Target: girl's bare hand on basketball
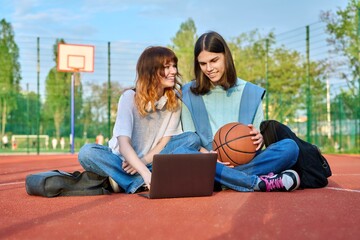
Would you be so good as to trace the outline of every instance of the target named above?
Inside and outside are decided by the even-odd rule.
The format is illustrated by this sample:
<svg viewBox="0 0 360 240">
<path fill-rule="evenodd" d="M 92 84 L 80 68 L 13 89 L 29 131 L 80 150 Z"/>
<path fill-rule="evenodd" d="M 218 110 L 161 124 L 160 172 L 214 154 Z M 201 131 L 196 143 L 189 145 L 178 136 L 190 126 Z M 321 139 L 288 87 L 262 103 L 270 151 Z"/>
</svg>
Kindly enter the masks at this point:
<svg viewBox="0 0 360 240">
<path fill-rule="evenodd" d="M 130 165 L 127 161 L 123 161 L 122 163 L 122 167 L 125 172 L 129 174 L 133 175 L 137 173 L 137 170 Z"/>
<path fill-rule="evenodd" d="M 261 133 L 251 124 L 248 124 L 248 125 L 251 129 L 250 134 L 252 134 L 256 135 L 251 138 L 252 139 L 254 144 L 257 145 L 256 151 L 258 151 L 263 145 L 263 137 Z"/>
</svg>

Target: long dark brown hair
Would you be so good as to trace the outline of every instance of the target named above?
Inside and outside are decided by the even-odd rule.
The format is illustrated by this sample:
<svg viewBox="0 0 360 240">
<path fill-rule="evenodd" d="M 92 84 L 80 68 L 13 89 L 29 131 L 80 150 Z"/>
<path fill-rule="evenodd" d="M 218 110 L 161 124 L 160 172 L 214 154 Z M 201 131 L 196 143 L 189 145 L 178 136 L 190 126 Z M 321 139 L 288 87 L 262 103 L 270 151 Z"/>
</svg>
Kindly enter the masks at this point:
<svg viewBox="0 0 360 240">
<path fill-rule="evenodd" d="M 194 53 L 194 69 L 196 80 L 196 85 L 190 88 L 192 92 L 197 95 L 203 95 L 207 93 L 211 90 L 212 85 L 210 80 L 202 71 L 199 64 L 198 59 L 199 54 L 203 51 L 206 51 L 216 53 L 223 53 L 225 58 L 225 70 L 224 74 L 220 80 L 219 79 L 219 84 L 226 90 L 235 85 L 237 77 L 235 68 L 231 52 L 226 42 L 221 35 L 214 31 L 210 31 L 201 35 L 195 44 Z"/>
</svg>

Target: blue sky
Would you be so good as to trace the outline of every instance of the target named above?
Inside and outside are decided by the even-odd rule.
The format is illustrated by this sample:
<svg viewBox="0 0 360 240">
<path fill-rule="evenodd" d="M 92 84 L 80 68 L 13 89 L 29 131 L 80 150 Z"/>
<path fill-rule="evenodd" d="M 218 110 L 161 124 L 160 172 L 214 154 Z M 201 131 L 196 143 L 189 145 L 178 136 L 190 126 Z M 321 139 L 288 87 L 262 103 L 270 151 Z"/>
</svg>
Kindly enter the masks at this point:
<svg viewBox="0 0 360 240">
<path fill-rule="evenodd" d="M 56 38 L 63 38 L 67 40 L 76 40 L 76 42 L 66 42 L 81 44 L 89 40 L 97 41 L 101 44 L 111 42 L 115 52 L 116 47 L 129 48 L 121 45 L 125 42 L 130 44 L 134 55 L 122 54 L 123 62 L 112 63 L 116 68 L 112 74 L 112 81 L 118 81 L 124 86 L 129 86 L 133 84 L 135 77 L 135 65 L 138 57 L 145 46 L 154 45 L 169 45 L 179 29 L 181 24 L 190 18 L 194 20 L 198 35 L 210 30 L 216 31 L 223 35 L 225 39 L 229 40 L 243 33 L 257 29 L 263 34 L 273 31 L 277 34 L 285 33 L 318 22 L 321 11 L 330 11 L 334 12 L 339 8 L 344 9 L 347 5 L 347 0 L 0 0 L 0 19 L 4 18 L 12 25 L 17 43 L 20 49 L 20 61 L 22 72 L 22 86 L 25 90 L 28 83 L 30 91 L 35 91 L 37 86 L 36 73 L 36 37 L 40 37 L 42 45 L 50 44 L 41 48 L 41 62 L 40 87 L 43 94 L 46 74 L 54 65 L 51 46 Z M 95 74 L 84 74 L 83 81 L 97 82 L 106 81 L 107 77 L 106 56 L 100 56 L 103 60 L 95 62 Z M 104 46 L 96 56 L 104 54 L 108 51 Z"/>
<path fill-rule="evenodd" d="M 344 8 L 347 4 L 347 0 L 216 0 L 89 0 L 0 0 L 0 18 L 4 18 L 12 24 L 16 36 L 59 37 L 79 39 L 85 38 L 94 40 L 115 41 L 155 42 L 159 44 L 169 44 L 171 39 L 179 29 L 181 23 L 191 17 L 195 22 L 199 34 L 209 30 L 214 30 L 219 32 L 227 39 L 235 37 L 240 33 L 256 29 L 266 33 L 273 29 L 276 33 L 285 32 L 295 28 L 301 27 L 318 21 L 320 12 L 327 10 L 335 11 L 339 7 Z"/>
</svg>

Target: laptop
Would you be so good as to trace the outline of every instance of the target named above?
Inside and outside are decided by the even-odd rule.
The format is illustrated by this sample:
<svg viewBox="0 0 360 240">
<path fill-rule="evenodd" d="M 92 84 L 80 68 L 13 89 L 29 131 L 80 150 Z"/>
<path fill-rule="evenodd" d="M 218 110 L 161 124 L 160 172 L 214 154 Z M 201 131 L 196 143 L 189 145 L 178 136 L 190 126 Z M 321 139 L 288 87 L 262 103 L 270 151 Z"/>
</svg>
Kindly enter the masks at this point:
<svg viewBox="0 0 360 240">
<path fill-rule="evenodd" d="M 140 193 L 140 195 L 147 197 L 151 199 L 166 198 L 191 197 L 210 196 L 213 194 L 215 173 L 217 158 L 217 153 L 212 153 L 202 154 L 158 154 L 154 155 L 153 161 L 151 181 L 151 187 L 149 193 Z"/>
</svg>

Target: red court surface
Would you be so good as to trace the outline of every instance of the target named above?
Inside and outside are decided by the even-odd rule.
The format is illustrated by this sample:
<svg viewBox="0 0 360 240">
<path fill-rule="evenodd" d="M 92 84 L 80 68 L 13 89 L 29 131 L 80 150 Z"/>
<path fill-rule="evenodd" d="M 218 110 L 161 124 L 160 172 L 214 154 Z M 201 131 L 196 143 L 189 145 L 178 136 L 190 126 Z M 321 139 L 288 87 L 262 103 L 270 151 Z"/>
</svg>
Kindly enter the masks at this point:
<svg viewBox="0 0 360 240">
<path fill-rule="evenodd" d="M 12 156 L 0 156 L 0 239 L 161 239 L 360 239 L 360 155 L 326 155 L 332 168 L 333 174 L 326 188 L 298 190 L 290 193 L 273 192 L 269 193 L 243 193 L 230 190 L 215 193 L 210 197 L 167 199 L 150 200 L 138 195 L 118 194 L 95 196 L 45 198 L 27 195 L 25 188 L 25 176 L 32 173 L 56 169 L 67 171 L 82 170 L 76 159 L 77 155 L 34 155 Z"/>
</svg>

